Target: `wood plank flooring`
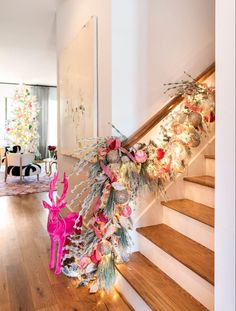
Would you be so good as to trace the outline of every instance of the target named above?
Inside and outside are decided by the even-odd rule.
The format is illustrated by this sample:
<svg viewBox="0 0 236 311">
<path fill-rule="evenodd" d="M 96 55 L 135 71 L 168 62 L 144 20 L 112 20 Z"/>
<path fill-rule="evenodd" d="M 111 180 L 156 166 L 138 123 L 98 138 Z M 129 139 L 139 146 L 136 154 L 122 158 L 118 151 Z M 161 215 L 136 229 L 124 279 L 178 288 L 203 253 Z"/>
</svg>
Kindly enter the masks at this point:
<svg viewBox="0 0 236 311">
<path fill-rule="evenodd" d="M 214 284 L 214 252 L 185 236 L 175 230 L 164 224 L 157 225 L 139 228 L 137 228 L 137 231 L 167 253 L 182 263 L 187 267 L 212 284 Z"/>
<path fill-rule="evenodd" d="M 47 211 L 41 205 L 42 199 L 45 199 L 47 194 L 37 194 L 7 197 L 0 197 L 0 311 L 88 311 L 127 311 L 132 309 L 122 298 L 116 290 L 110 294 L 98 293 L 100 294 L 90 295 L 86 287 L 78 289 L 75 286 L 75 280 L 67 278 L 63 275 L 57 276 L 48 269 L 49 259 L 49 239 L 46 231 L 47 215 Z"/>
</svg>

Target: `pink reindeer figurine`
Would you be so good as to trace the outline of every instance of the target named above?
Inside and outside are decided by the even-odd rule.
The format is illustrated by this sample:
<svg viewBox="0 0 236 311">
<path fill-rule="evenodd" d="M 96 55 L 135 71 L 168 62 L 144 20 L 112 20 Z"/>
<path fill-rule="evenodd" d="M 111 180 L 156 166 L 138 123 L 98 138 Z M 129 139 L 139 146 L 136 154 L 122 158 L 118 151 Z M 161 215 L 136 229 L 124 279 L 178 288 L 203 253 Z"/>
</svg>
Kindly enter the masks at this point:
<svg viewBox="0 0 236 311">
<path fill-rule="evenodd" d="M 47 228 L 51 241 L 50 262 L 49 269 L 54 269 L 55 265 L 55 257 L 56 245 L 58 242 L 57 257 L 57 262 L 55 272 L 55 274 L 60 274 L 61 270 L 61 264 L 63 252 L 63 247 L 65 243 L 66 237 L 70 235 L 75 231 L 74 227 L 76 220 L 78 217 L 78 213 L 74 212 L 69 213 L 66 217 L 59 217 L 60 210 L 66 206 L 66 202 L 64 202 L 67 193 L 68 187 L 68 182 L 65 172 L 64 175 L 63 182 L 64 186 L 63 191 L 61 196 L 58 200 L 54 200 L 53 192 L 58 181 L 58 173 L 55 173 L 53 178 L 50 183 L 49 198 L 51 202 L 51 205 L 44 201 L 43 200 L 43 204 L 45 208 L 49 209 Z"/>
</svg>

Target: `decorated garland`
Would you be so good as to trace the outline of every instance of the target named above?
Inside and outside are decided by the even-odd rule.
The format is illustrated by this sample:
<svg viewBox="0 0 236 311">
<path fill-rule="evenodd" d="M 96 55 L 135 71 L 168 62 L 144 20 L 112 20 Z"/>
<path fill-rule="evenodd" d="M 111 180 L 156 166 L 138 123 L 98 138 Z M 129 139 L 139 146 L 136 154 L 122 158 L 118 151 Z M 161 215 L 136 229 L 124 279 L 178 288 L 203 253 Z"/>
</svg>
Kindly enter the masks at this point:
<svg viewBox="0 0 236 311">
<path fill-rule="evenodd" d="M 95 292 L 100 289 L 110 291 L 116 281 L 116 272 L 115 265 L 120 262 L 128 261 L 132 241 L 129 234 L 132 229 L 132 205 L 141 190 L 145 187 L 164 193 L 165 186 L 170 181 L 174 180 L 179 173 L 184 171 L 188 160 L 192 153 L 192 150 L 200 145 L 202 135 L 206 135 L 209 131 L 211 122 L 215 120 L 214 88 L 199 83 L 193 80 L 174 84 L 168 84 L 169 89 L 177 89 L 177 94 L 184 97 L 183 102 L 166 117 L 158 126 L 157 135 L 158 139 L 145 144 L 140 143 L 128 149 L 122 147 L 123 137 L 97 138 L 95 143 L 88 145 L 77 152 L 80 158 L 69 177 L 75 173 L 80 176 L 80 183 L 75 186 L 72 192 L 77 194 L 68 206 L 71 210 L 75 206 L 80 206 L 80 227 L 83 218 L 83 226 L 79 228 L 75 225 L 76 230 L 67 238 L 64 253 L 62 272 L 68 276 L 79 278 L 78 287 L 90 284 L 90 292 Z"/>
</svg>

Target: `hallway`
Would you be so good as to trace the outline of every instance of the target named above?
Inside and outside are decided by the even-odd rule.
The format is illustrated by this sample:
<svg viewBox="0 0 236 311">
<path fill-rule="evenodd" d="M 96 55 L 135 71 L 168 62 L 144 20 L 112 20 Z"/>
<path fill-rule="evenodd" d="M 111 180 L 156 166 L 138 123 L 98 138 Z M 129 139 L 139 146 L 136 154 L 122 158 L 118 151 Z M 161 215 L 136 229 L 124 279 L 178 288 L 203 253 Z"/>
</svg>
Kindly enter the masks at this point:
<svg viewBox="0 0 236 311">
<path fill-rule="evenodd" d="M 41 203 L 42 199 L 46 199 L 47 193 L 38 194 L 6 197 L 0 197 L 0 207 L 1 211 L 0 226 L 0 311 L 32 311 L 36 310 L 45 311 L 65 311 L 108 310 L 125 311 L 130 309 L 117 292 L 103 295 L 99 294 L 89 295 L 86 287 L 78 289 L 75 286 L 75 281 L 67 278 L 62 275 L 58 277 L 48 269 L 50 241 L 46 231 L 47 211 L 43 209 Z"/>
</svg>

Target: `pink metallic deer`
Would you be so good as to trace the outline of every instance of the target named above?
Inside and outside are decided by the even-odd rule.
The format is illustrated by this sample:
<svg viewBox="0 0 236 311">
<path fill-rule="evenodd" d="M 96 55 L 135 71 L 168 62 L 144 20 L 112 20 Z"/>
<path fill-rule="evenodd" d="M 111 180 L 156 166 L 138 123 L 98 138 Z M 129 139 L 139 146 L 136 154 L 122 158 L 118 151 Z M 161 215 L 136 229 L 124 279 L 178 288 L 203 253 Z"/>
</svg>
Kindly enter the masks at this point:
<svg viewBox="0 0 236 311">
<path fill-rule="evenodd" d="M 53 193 L 55 189 L 55 185 L 57 184 L 58 180 L 58 173 L 55 173 L 53 178 L 50 183 L 49 198 L 51 202 L 51 205 L 44 201 L 42 202 L 45 208 L 49 209 L 48 221 L 47 225 L 47 229 L 51 239 L 50 263 L 49 266 L 50 269 L 54 269 L 55 265 L 55 257 L 56 245 L 58 242 L 57 257 L 57 263 L 55 271 L 55 274 L 60 274 L 61 270 L 61 264 L 63 253 L 63 247 L 65 243 L 66 237 L 70 235 L 75 231 L 74 227 L 78 217 L 78 213 L 74 212 L 69 213 L 65 218 L 59 218 L 59 214 L 61 209 L 62 209 L 66 206 L 66 202 L 64 202 L 67 193 L 68 187 L 68 182 L 65 172 L 64 175 L 63 182 L 64 186 L 63 191 L 61 196 L 58 200 L 54 200 Z"/>
</svg>

